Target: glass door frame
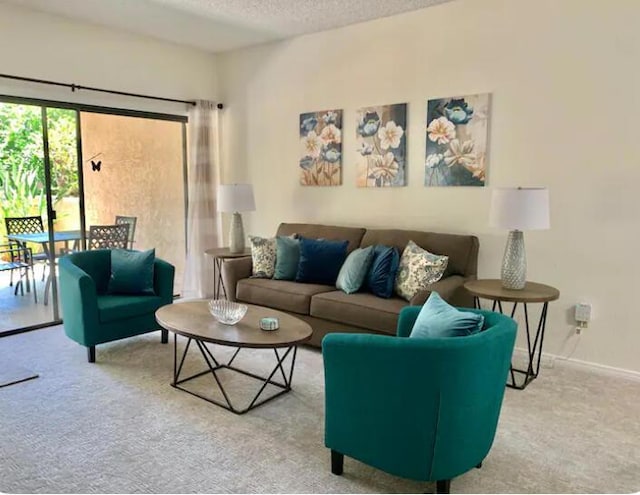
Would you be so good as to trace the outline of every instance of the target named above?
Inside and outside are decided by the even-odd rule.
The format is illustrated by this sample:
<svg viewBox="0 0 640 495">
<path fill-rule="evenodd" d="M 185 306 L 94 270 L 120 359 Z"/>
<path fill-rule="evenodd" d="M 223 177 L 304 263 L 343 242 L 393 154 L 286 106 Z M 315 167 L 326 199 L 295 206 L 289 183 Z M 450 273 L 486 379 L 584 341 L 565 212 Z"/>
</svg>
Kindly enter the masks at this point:
<svg viewBox="0 0 640 495">
<path fill-rule="evenodd" d="M 182 123 L 183 170 L 185 202 L 185 240 L 186 235 L 188 196 L 187 137 L 187 129 L 188 117 L 184 115 L 153 112 L 103 106 L 15 96 L 0 94 L 0 103 L 37 106 L 41 108 L 42 122 L 45 186 L 47 209 L 47 229 L 49 233 L 48 247 L 52 257 L 53 267 L 49 268 L 55 270 L 55 261 L 54 222 L 56 215 L 52 202 L 52 184 L 51 163 L 49 151 L 47 108 L 54 108 L 74 110 L 76 115 L 76 136 L 80 224 L 81 230 L 81 248 L 86 249 L 85 199 L 84 190 L 81 122 L 81 112 L 95 113 L 178 122 Z M 61 324 L 60 311 L 58 305 L 58 294 L 57 277 L 52 276 L 51 285 L 51 295 L 50 299 L 53 311 L 53 319 L 48 322 L 4 331 L 0 331 L 0 338 L 52 326 Z"/>
</svg>

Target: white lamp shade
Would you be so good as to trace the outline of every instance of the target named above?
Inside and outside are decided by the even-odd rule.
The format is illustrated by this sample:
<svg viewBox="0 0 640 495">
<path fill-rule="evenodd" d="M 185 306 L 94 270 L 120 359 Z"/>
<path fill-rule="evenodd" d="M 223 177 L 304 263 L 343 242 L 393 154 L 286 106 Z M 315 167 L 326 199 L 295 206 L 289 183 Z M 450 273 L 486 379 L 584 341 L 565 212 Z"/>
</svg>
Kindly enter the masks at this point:
<svg viewBox="0 0 640 495">
<path fill-rule="evenodd" d="M 549 199 L 549 193 L 547 188 L 495 188 L 492 193 L 490 216 L 490 226 L 512 230 L 540 230 L 550 228 Z"/>
<path fill-rule="evenodd" d="M 232 212 L 251 211 L 255 211 L 255 202 L 253 192 L 252 184 L 226 184 L 218 186 L 217 195 L 217 211 L 229 213 Z"/>
</svg>

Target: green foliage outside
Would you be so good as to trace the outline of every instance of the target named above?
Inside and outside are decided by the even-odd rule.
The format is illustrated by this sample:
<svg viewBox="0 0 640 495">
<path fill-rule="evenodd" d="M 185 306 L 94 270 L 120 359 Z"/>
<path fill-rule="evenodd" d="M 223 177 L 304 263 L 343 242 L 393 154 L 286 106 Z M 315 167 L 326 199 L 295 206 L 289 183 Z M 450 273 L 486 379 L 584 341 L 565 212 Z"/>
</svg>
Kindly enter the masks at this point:
<svg viewBox="0 0 640 495">
<path fill-rule="evenodd" d="M 46 219 L 46 201 L 41 107 L 0 103 L 0 239 L 4 239 L 5 232 L 4 217 L 41 215 Z M 52 178 L 52 192 L 54 205 L 59 198 L 78 196 L 78 179 L 76 149 L 76 120 L 75 111 L 69 110 L 47 108 L 48 135 Z"/>
</svg>

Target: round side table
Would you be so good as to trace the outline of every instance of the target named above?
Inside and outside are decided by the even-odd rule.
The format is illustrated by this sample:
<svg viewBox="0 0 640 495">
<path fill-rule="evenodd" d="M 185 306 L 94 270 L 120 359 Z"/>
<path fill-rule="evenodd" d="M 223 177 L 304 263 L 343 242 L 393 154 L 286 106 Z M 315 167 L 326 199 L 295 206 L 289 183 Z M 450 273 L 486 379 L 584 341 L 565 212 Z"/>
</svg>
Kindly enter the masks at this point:
<svg viewBox="0 0 640 495">
<path fill-rule="evenodd" d="M 231 253 L 228 247 L 223 247 L 221 248 L 214 248 L 206 250 L 205 254 L 213 258 L 214 266 L 214 299 L 218 299 L 220 296 L 221 290 L 224 295 L 224 298 L 227 299 L 227 294 L 222 275 L 222 265 L 225 260 L 230 259 L 246 257 L 251 256 L 251 250 L 248 248 L 239 253 Z"/>
<path fill-rule="evenodd" d="M 466 282 L 463 287 L 474 297 L 474 306 L 481 310 L 480 299 L 487 299 L 492 301 L 492 311 L 497 310 L 503 314 L 502 302 L 509 302 L 514 303 L 509 316 L 513 317 L 519 304 L 523 306 L 527 338 L 528 360 L 527 370 L 518 369 L 511 366 L 510 373 L 510 380 L 507 384 L 508 387 L 522 390 L 538 376 L 548 308 L 548 303 L 558 299 L 560 294 L 558 289 L 548 285 L 531 282 L 527 282 L 523 290 L 504 289 L 500 279 L 480 279 Z M 541 310 L 536 332 L 532 343 L 532 337 L 529 322 L 529 313 L 527 304 L 539 303 L 543 305 Z M 516 373 L 524 376 L 523 380 L 519 385 L 516 380 Z"/>
</svg>

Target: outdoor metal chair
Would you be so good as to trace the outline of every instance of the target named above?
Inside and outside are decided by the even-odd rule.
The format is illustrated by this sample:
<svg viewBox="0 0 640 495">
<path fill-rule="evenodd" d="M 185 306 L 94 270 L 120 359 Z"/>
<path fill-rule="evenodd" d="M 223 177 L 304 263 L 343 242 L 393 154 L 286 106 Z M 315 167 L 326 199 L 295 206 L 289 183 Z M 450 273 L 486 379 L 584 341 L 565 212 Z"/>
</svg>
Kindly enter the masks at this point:
<svg viewBox="0 0 640 495">
<path fill-rule="evenodd" d="M 29 216 L 27 217 L 5 217 L 5 224 L 7 235 L 18 234 L 27 234 L 44 232 L 42 216 Z M 45 272 L 48 265 L 49 258 L 46 252 L 35 253 L 32 258 L 34 262 L 40 262 L 43 264 L 42 277 L 43 282 L 45 278 Z M 13 241 L 9 241 L 9 246 L 14 247 L 20 247 L 19 243 Z M 12 269 L 10 279 L 10 286 L 13 286 L 13 271 Z"/>
<path fill-rule="evenodd" d="M 120 225 L 93 225 L 89 227 L 88 250 L 103 249 L 127 249 L 129 241 L 129 224 L 122 224 Z"/>
<path fill-rule="evenodd" d="M 123 224 L 129 225 L 128 241 L 128 245 L 129 249 L 133 249 L 133 245 L 136 239 L 134 239 L 137 220 L 137 217 L 129 216 L 121 216 L 117 215 L 115 218 L 115 224 L 118 225 L 125 225 Z"/>
<path fill-rule="evenodd" d="M 35 283 L 35 279 L 33 269 L 33 257 L 31 249 L 23 247 L 7 244 L 5 245 L 0 245 L 0 272 L 5 271 L 11 271 L 11 276 L 13 276 L 13 271 L 18 270 L 20 275 L 15 285 L 14 295 L 17 295 L 19 288 L 21 295 L 24 295 L 24 290 L 23 277 L 26 281 L 27 285 L 27 292 L 33 287 L 34 300 L 37 304 L 37 295 Z M 29 270 L 31 271 L 31 277 L 33 284 L 30 283 Z"/>
</svg>

